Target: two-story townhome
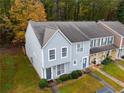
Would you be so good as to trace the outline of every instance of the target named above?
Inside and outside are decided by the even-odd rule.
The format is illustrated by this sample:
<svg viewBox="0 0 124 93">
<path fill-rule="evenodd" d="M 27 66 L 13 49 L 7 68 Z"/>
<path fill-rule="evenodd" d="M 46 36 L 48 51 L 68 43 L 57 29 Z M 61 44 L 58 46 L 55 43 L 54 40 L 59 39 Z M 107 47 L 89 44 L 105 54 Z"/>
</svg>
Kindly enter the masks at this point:
<svg viewBox="0 0 124 93">
<path fill-rule="evenodd" d="M 115 46 L 113 42 L 114 40 L 114 35 L 110 32 L 105 29 L 97 24 L 96 22 L 80 22 L 80 24 L 76 22 L 75 21 L 75 25 L 90 39 L 90 63 L 99 64 L 104 60 L 107 55 L 110 56 L 111 56 L 112 59 L 115 59 L 116 53 L 116 51 L 115 53 L 117 47 Z"/>
<path fill-rule="evenodd" d="M 38 73 L 41 78 L 52 79 L 54 79 L 60 76 L 60 75 L 72 72 L 74 70 L 80 70 L 85 68 L 89 66 L 89 58 L 90 42 L 89 38 L 84 34 L 71 22 L 37 22 L 29 21 L 25 37 L 26 38 L 26 42 L 25 46 L 27 55 L 31 62 L 34 67 Z"/>
<path fill-rule="evenodd" d="M 106 21 L 99 21 L 98 24 L 102 25 L 106 30 L 111 32 L 114 36 L 114 44 L 118 47 L 117 52 L 116 58 L 119 59 L 123 56 L 124 56 L 124 25 L 121 23 L 117 21 L 108 21 L 110 22 Z"/>
<path fill-rule="evenodd" d="M 60 76 L 60 75 L 70 73 L 75 70 L 81 70 L 87 68 L 91 63 L 95 64 L 99 64 L 107 57 L 105 56 L 109 56 L 113 59 L 120 58 L 123 54 L 124 56 L 124 34 L 123 29 L 124 31 L 124 27 L 121 23 L 111 22 L 97 22 L 99 23 L 93 22 L 84 22 L 86 21 L 80 22 L 39 22 L 29 21 L 29 22 L 25 36 L 26 41 L 25 45 L 26 53 L 29 59 L 36 70 L 40 78 L 50 79 L 54 79 Z"/>
</svg>

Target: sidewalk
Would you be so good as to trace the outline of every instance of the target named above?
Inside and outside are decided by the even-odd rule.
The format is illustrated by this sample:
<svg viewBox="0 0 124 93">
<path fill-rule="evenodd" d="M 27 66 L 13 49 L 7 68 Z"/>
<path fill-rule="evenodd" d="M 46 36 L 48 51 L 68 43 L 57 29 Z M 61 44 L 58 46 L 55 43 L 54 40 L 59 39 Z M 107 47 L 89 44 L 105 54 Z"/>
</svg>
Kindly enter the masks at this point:
<svg viewBox="0 0 124 93">
<path fill-rule="evenodd" d="M 55 83 L 56 82 L 50 82 L 49 85 L 51 89 L 52 93 L 59 93 L 58 89 Z"/>
<path fill-rule="evenodd" d="M 114 91 L 116 91 L 112 86 L 107 83 L 101 78 L 95 74 L 93 73 L 89 73 L 89 75 L 97 80 L 105 87 L 107 87 L 113 90 Z"/>
<path fill-rule="evenodd" d="M 124 83 L 121 81 L 117 79 L 105 72 L 97 68 L 95 68 L 97 71 L 109 78 L 115 82 L 119 85 L 123 87 L 124 87 Z"/>
<path fill-rule="evenodd" d="M 115 63 L 120 69 L 124 71 L 124 67 L 118 63 Z"/>
</svg>

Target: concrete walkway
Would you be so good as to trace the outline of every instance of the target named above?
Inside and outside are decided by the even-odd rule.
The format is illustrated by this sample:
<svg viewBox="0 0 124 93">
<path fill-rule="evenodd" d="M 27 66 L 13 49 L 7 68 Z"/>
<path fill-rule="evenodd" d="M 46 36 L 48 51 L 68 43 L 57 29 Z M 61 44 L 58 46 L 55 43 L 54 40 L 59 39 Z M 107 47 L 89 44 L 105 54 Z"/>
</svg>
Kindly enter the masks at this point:
<svg viewBox="0 0 124 93">
<path fill-rule="evenodd" d="M 124 71 L 124 67 L 117 62 L 115 64 L 122 70 Z"/>
<path fill-rule="evenodd" d="M 119 64 L 116 65 L 120 68 L 120 69 L 124 71 L 124 67 Z"/>
<path fill-rule="evenodd" d="M 55 82 L 51 82 L 50 84 L 49 82 L 49 85 L 51 89 L 52 93 L 59 93 L 58 89 Z"/>
<path fill-rule="evenodd" d="M 105 87 L 107 87 L 113 90 L 114 91 L 116 91 L 112 86 L 107 83 L 101 78 L 97 75 L 93 73 L 89 73 L 89 75 L 97 80 Z"/>
<path fill-rule="evenodd" d="M 96 69 L 97 71 L 109 78 L 115 82 L 119 85 L 123 87 L 124 87 L 124 83 L 121 81 L 117 79 L 105 72 L 97 68 Z"/>
</svg>

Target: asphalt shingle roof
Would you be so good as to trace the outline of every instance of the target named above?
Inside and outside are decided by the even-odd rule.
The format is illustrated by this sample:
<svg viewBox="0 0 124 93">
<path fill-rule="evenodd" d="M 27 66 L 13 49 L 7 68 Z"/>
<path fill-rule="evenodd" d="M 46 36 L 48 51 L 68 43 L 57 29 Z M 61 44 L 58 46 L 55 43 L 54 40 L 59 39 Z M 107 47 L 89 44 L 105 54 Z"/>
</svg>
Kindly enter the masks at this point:
<svg viewBox="0 0 124 93">
<path fill-rule="evenodd" d="M 103 23 L 118 33 L 123 36 L 124 36 L 124 25 L 118 21 L 100 21 Z"/>
<path fill-rule="evenodd" d="M 111 33 L 100 26 L 95 22 L 75 22 L 75 24 L 78 28 L 79 27 L 80 30 L 84 33 L 90 38 L 94 38 L 103 37 L 110 36 L 113 34 Z"/>
<path fill-rule="evenodd" d="M 82 21 L 84 22 L 48 22 L 50 21 L 46 22 L 39 22 L 29 21 L 29 22 L 34 30 L 34 32 L 36 35 L 42 47 L 43 46 L 46 44 L 46 43 L 55 32 L 59 29 L 71 42 L 75 42 L 86 41 L 90 39 L 90 38 L 94 38 L 103 37 L 112 36 L 112 32 L 111 34 L 108 30 L 107 32 L 103 27 L 98 26 L 98 24 L 97 23 L 92 21 L 93 22 Z"/>
</svg>

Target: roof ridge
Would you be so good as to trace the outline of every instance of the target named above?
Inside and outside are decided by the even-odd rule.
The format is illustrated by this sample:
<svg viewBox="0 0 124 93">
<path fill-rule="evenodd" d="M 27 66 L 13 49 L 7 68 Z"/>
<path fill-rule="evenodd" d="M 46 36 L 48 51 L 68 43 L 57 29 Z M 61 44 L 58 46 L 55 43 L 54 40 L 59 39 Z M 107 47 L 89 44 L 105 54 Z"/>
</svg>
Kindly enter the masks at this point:
<svg viewBox="0 0 124 93">
<path fill-rule="evenodd" d="M 57 30 L 57 28 L 47 25 L 45 25 L 45 27 L 50 29 Z"/>
<path fill-rule="evenodd" d="M 90 39 L 87 35 L 80 30 L 79 27 L 78 27 L 73 23 L 71 21 L 71 25 L 73 25 L 76 30 L 77 28 L 77 32 L 78 31 L 82 34 L 87 38 Z"/>
</svg>

